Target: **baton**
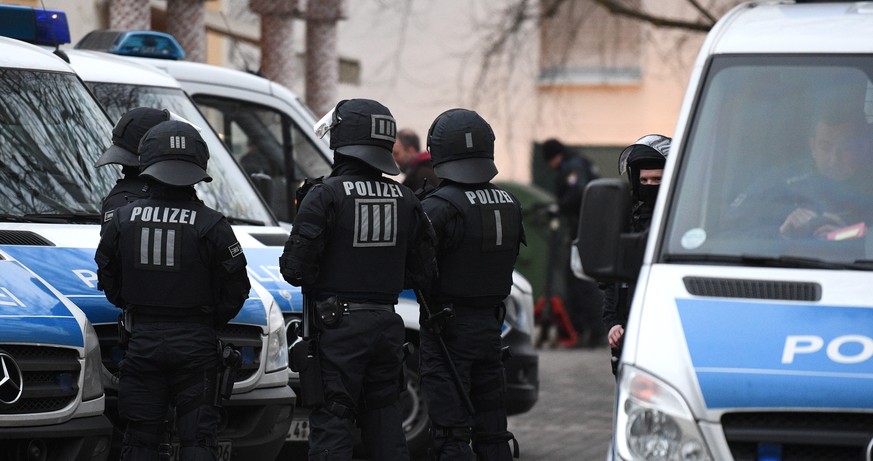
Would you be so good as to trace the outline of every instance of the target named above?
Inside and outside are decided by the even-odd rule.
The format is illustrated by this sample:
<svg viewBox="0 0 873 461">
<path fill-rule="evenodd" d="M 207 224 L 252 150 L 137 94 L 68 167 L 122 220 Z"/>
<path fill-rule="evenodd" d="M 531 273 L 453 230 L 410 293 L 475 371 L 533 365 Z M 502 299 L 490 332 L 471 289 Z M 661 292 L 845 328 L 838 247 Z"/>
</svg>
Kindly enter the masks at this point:
<svg viewBox="0 0 873 461">
<path fill-rule="evenodd" d="M 475 410 L 469 396 L 465 390 L 459 374 L 455 366 L 445 342 L 441 331 L 435 330 L 436 336 L 444 357 L 449 368 L 457 391 L 466 408 L 471 415 L 475 414 Z M 415 289 L 414 292 L 420 303 L 426 313 L 426 323 L 432 326 L 434 317 L 431 312 L 424 297 L 419 289 Z M 445 308 L 437 314 L 437 316 L 444 315 L 449 315 L 453 313 L 450 308 Z"/>
</svg>

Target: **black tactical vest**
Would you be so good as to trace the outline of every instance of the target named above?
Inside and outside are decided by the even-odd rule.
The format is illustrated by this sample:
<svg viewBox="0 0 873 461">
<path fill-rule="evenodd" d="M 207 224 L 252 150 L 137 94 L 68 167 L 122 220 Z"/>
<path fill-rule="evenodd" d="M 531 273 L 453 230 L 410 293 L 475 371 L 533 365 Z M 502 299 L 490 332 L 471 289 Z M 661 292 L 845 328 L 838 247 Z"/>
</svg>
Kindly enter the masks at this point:
<svg viewBox="0 0 873 461">
<path fill-rule="evenodd" d="M 122 295 L 127 302 L 134 305 L 188 308 L 216 305 L 218 298 L 218 287 L 213 286 L 209 259 L 211 253 L 208 248 L 201 248 L 206 242 L 202 237 L 222 218 L 221 214 L 195 201 L 183 201 L 146 198 L 117 210 L 120 229 L 120 247 L 122 255 Z"/>
<path fill-rule="evenodd" d="M 127 178 L 118 180 L 116 184 L 103 200 L 101 208 L 101 234 L 105 227 L 112 219 L 112 212 L 116 209 L 138 200 L 145 198 L 149 196 L 149 186 L 143 178 L 139 177 Z"/>
<path fill-rule="evenodd" d="M 322 259 L 319 262 L 319 275 L 313 287 L 318 291 L 336 293 L 379 293 L 395 298 L 403 288 L 407 248 L 416 207 L 421 207 L 411 190 L 390 179 L 348 175 L 326 178 L 322 187 L 333 196 L 335 216 L 333 229 L 329 230 Z"/>
<path fill-rule="evenodd" d="M 521 209 L 516 198 L 509 193 L 491 184 L 464 185 L 454 183 L 436 189 L 433 195 L 451 203 L 464 218 L 464 234 L 460 244 L 448 252 L 440 254 L 440 282 L 439 295 L 441 299 L 452 299 L 494 297 L 502 299 L 511 292 L 512 274 L 521 238 Z"/>
</svg>

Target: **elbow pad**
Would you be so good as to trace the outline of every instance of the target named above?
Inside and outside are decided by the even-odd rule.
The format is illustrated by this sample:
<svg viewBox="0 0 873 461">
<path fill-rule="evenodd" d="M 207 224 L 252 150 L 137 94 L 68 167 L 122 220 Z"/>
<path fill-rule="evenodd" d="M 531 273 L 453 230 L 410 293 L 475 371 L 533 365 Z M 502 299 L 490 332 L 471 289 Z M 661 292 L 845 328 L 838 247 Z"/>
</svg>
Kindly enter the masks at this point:
<svg viewBox="0 0 873 461">
<path fill-rule="evenodd" d="M 286 243 L 284 251 L 279 260 L 280 268 L 280 272 L 285 280 L 292 285 L 297 286 L 308 285 L 314 283 L 318 275 L 319 269 L 317 262 L 317 257 L 319 250 L 318 245 L 313 241 L 304 238 L 297 234 L 292 234 Z"/>
</svg>

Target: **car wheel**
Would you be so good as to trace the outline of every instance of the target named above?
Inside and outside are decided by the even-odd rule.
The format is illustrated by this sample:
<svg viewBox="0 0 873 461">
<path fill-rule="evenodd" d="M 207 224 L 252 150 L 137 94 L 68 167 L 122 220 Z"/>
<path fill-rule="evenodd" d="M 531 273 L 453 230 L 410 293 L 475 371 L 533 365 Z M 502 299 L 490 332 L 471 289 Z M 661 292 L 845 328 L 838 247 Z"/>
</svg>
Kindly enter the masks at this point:
<svg viewBox="0 0 873 461">
<path fill-rule="evenodd" d="M 409 451 L 414 459 L 425 455 L 430 442 L 430 425 L 428 417 L 427 407 L 422 394 L 419 378 L 419 356 L 417 350 L 406 358 L 405 382 L 405 388 L 400 397 L 403 430 L 405 434 Z"/>
</svg>

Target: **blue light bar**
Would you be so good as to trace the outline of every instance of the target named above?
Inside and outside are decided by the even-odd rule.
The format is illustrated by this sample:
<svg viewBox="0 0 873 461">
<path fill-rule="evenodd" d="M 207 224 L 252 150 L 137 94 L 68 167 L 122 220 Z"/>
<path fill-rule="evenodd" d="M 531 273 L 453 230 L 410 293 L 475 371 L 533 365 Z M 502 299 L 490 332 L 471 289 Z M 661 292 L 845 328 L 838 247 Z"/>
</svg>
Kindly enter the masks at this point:
<svg viewBox="0 0 873 461">
<path fill-rule="evenodd" d="M 148 30 L 129 31 L 107 30 L 97 30 L 89 33 L 78 42 L 74 48 L 107 52 L 120 55 L 178 60 L 185 57 L 185 53 L 181 46 L 172 35 L 160 32 Z"/>
<path fill-rule="evenodd" d="M 71 43 L 69 28 L 66 15 L 62 10 L 41 9 L 12 5 L 0 5 L 0 35 L 40 45 L 56 45 Z"/>
</svg>

